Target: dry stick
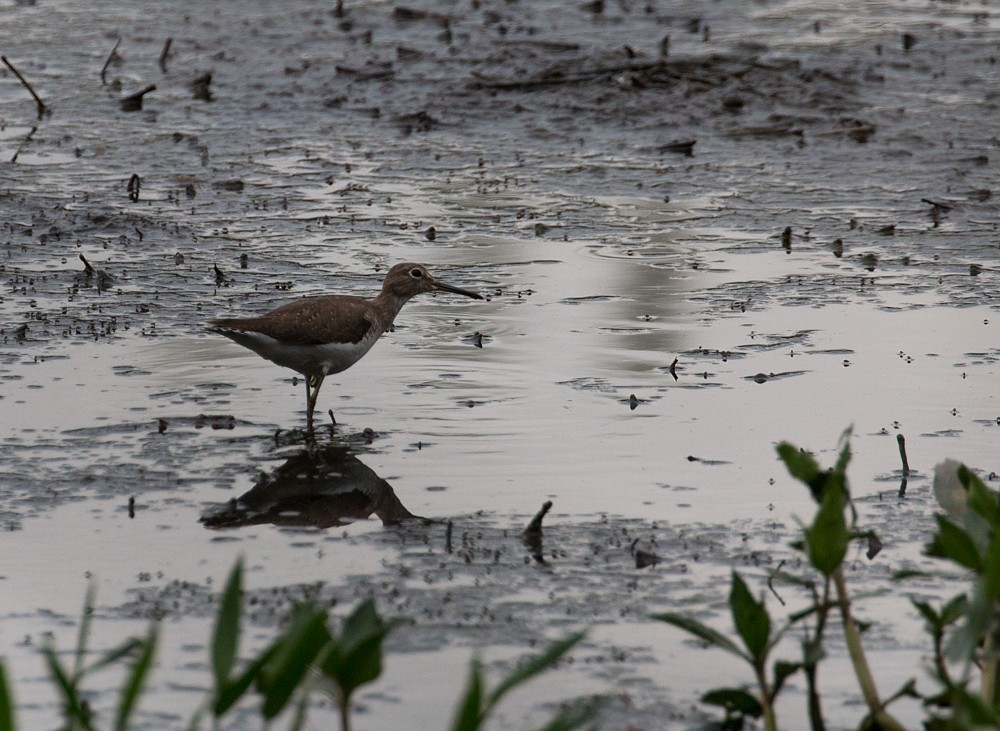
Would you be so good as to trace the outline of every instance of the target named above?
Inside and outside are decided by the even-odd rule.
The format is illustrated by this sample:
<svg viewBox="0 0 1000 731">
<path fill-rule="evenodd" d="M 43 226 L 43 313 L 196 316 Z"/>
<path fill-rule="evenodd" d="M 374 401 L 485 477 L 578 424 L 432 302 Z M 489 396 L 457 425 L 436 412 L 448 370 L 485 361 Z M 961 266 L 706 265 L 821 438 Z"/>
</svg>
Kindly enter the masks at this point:
<svg viewBox="0 0 1000 731">
<path fill-rule="evenodd" d="M 12 163 L 16 162 L 20 153 L 25 145 L 30 142 L 33 136 L 38 129 L 38 126 L 33 126 L 22 141 L 15 152 L 10 161 Z"/>
<path fill-rule="evenodd" d="M 166 74 L 166 62 L 169 56 L 172 43 L 172 37 L 168 37 L 165 42 L 159 60 L 159 65 L 162 72 Z"/>
<path fill-rule="evenodd" d="M 910 473 L 910 469 L 905 448 L 905 437 L 901 434 L 897 434 L 897 441 L 902 462 L 902 472 L 904 477 L 908 477 Z"/>
<path fill-rule="evenodd" d="M 117 50 L 121 42 L 121 38 L 119 38 L 107 58 L 100 72 L 100 79 L 103 85 L 107 84 L 105 78 L 106 72 L 111 62 L 113 61 L 117 54 Z"/>
<path fill-rule="evenodd" d="M 34 90 L 28 81 L 22 75 L 11 63 L 6 56 L 0 56 L 0 60 L 11 70 L 26 89 L 27 89 L 34 99 L 38 108 L 38 118 L 42 119 L 47 108 L 44 103 Z"/>
</svg>

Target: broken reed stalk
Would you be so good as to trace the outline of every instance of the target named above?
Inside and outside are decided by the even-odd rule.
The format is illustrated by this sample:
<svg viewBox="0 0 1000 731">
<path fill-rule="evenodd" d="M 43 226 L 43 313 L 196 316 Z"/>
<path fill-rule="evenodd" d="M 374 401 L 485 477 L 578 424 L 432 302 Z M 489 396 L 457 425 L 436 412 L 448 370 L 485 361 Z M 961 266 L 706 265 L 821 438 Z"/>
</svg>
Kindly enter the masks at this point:
<svg viewBox="0 0 1000 731">
<path fill-rule="evenodd" d="M 902 472 L 904 477 L 908 477 L 910 473 L 910 469 L 905 448 L 905 437 L 901 434 L 897 434 L 897 441 L 902 463 Z"/>
<path fill-rule="evenodd" d="M 100 78 L 102 85 L 106 85 L 106 72 L 108 68 L 117 55 L 117 50 L 121 42 L 121 38 L 119 38 L 109 54 L 100 72 Z"/>
<path fill-rule="evenodd" d="M 166 63 L 170 53 L 171 46 L 173 41 L 172 37 L 168 37 L 165 41 L 159 60 L 159 65 L 161 72 L 166 73 L 167 70 Z"/>
<path fill-rule="evenodd" d="M 34 90 L 31 85 L 12 64 L 5 55 L 1 55 L 0 59 L 14 74 L 35 100 L 38 110 L 38 118 L 42 119 L 46 111 L 46 106 L 42 100 Z"/>
</svg>

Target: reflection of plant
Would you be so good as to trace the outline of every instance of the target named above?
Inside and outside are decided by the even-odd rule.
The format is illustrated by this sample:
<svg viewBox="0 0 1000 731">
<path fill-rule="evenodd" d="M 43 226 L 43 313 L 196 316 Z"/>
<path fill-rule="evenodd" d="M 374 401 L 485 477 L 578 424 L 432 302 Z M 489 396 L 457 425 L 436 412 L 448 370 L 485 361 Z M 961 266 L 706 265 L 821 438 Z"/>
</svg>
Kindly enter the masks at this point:
<svg viewBox="0 0 1000 731">
<path fill-rule="evenodd" d="M 295 707 L 289 728 L 303 729 L 310 697 L 314 689 L 324 691 L 334 699 L 340 712 L 341 731 L 351 731 L 350 707 L 353 692 L 382 674 L 382 641 L 402 620 L 382 620 L 372 600 L 363 601 L 342 621 L 339 635 L 328 630 L 328 612 L 307 603 L 294 605 L 287 627 L 270 645 L 236 671 L 241 630 L 242 594 L 242 561 L 235 563 L 220 600 L 220 606 L 210 644 L 210 657 L 214 683 L 213 691 L 195 713 L 187 728 L 192 731 L 200 728 L 206 714 L 218 721 L 254 687 L 261 700 L 260 713 L 267 722 L 280 715 L 294 699 Z M 93 589 L 88 594 L 78 635 L 73 669 L 64 667 L 51 643 L 43 650 L 53 680 L 61 694 L 65 731 L 94 731 L 96 727 L 81 685 L 83 679 L 96 671 L 127 660 L 131 663 L 121 690 L 114 730 L 125 731 L 141 696 L 147 675 L 153 664 L 158 631 L 154 625 L 145 639 L 131 639 L 85 666 L 93 605 Z M 454 731 L 479 730 L 494 707 L 505 694 L 557 663 L 584 636 L 580 632 L 560 641 L 507 676 L 493 692 L 485 695 L 481 667 L 475 659 L 471 666 L 469 687 L 459 704 Z M 563 710 L 545 727 L 545 731 L 571 731 L 594 719 L 602 699 L 596 698 Z M 0 662 L 0 731 L 16 731 L 13 696 Z"/>
</svg>

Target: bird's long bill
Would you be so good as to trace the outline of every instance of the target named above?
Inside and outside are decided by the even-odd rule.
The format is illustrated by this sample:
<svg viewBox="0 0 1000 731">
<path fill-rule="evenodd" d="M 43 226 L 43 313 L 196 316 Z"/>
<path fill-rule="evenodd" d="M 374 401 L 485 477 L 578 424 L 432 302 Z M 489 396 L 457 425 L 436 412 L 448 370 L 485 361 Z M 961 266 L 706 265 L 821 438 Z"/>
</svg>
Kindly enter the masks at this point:
<svg viewBox="0 0 1000 731">
<path fill-rule="evenodd" d="M 458 294 L 475 299 L 483 300 L 482 296 L 474 292 L 451 285 L 435 280 L 434 285 L 436 289 Z"/>
</svg>

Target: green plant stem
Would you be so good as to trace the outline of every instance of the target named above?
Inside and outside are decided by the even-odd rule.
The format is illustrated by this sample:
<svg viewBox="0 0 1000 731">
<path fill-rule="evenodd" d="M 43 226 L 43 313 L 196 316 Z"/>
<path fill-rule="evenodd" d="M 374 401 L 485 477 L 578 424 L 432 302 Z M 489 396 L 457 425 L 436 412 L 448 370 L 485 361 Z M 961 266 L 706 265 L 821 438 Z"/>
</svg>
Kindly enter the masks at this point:
<svg viewBox="0 0 1000 731">
<path fill-rule="evenodd" d="M 837 594 L 841 615 L 846 644 L 862 694 L 869 709 L 872 718 L 884 731 L 905 731 L 905 727 L 885 710 L 880 700 L 874 679 L 864 653 L 858 628 L 853 619 L 850 609 L 850 602 L 843 574 L 843 566 L 838 566 L 831 574 Z"/>
<path fill-rule="evenodd" d="M 823 597 L 821 601 L 814 587 L 812 591 L 813 601 L 816 608 L 816 621 L 814 634 L 813 638 L 806 637 L 803 647 L 804 657 L 804 672 L 807 680 L 808 696 L 808 711 L 811 731 L 825 731 L 825 723 L 823 719 L 821 702 L 818 687 L 818 662 L 822 649 L 822 643 L 830 608 L 830 580 L 827 576 L 824 581 Z"/>
<path fill-rule="evenodd" d="M 777 726 L 773 703 L 773 695 L 766 678 L 766 669 L 763 665 L 759 665 L 755 663 L 754 668 L 761 695 L 761 704 L 763 713 L 764 731 L 777 731 Z"/>
<path fill-rule="evenodd" d="M 338 705 L 340 713 L 341 727 L 341 731 L 351 731 L 350 712 L 350 703 L 349 699 L 341 693 L 338 699 Z"/>
<path fill-rule="evenodd" d="M 985 639 L 983 649 L 984 660 L 982 664 L 981 675 L 981 695 L 985 702 L 992 707 L 995 706 L 997 689 L 997 660 L 996 656 L 997 638 L 996 631 Z"/>
</svg>

